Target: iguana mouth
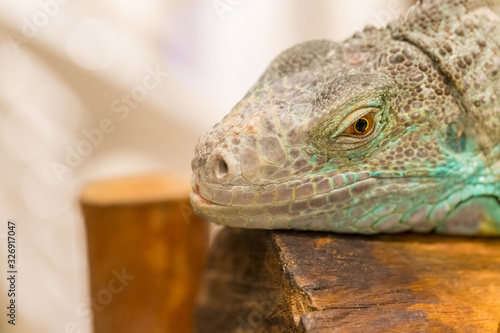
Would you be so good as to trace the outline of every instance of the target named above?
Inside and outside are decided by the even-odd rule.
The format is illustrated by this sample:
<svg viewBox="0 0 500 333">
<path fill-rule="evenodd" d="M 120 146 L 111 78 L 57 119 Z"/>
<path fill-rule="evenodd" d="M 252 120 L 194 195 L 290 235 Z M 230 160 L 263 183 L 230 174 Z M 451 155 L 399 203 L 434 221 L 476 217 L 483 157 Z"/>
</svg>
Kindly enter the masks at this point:
<svg viewBox="0 0 500 333">
<path fill-rule="evenodd" d="M 195 206 L 224 206 L 219 204 L 218 204 L 209 200 L 208 200 L 202 196 L 199 192 L 194 189 L 193 188 L 190 194 L 191 199 L 193 202 Z"/>
</svg>

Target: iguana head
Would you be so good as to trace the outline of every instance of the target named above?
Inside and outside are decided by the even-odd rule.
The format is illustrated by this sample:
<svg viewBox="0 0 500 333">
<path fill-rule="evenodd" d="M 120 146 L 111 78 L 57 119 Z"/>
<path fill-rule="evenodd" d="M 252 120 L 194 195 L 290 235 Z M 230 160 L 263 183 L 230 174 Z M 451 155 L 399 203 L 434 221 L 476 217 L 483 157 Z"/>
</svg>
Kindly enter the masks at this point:
<svg viewBox="0 0 500 333">
<path fill-rule="evenodd" d="M 300 44 L 284 52 L 276 58 L 255 85 L 224 119 L 200 138 L 192 163 L 193 172 L 191 200 L 196 212 L 211 221 L 231 226 L 258 228 L 285 228 L 365 233 L 415 231 L 431 231 L 464 197 L 462 189 L 467 186 L 467 179 L 477 178 L 484 165 L 484 158 L 474 140 L 474 128 L 467 126 L 468 116 L 452 78 L 444 74 L 436 61 L 419 47 L 401 38 L 395 38 L 393 30 L 368 28 L 342 43 L 321 40 Z"/>
</svg>

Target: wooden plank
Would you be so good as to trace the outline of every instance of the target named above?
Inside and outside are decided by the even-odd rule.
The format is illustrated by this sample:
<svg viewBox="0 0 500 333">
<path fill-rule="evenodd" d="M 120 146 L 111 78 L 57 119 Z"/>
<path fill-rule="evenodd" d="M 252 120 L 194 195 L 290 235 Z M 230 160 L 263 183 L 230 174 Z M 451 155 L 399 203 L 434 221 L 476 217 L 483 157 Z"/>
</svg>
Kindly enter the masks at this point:
<svg viewBox="0 0 500 333">
<path fill-rule="evenodd" d="M 112 332 L 129 333 L 192 332 L 192 315 L 194 300 L 197 293 L 208 245 L 208 227 L 207 222 L 197 217 L 192 210 L 188 199 L 189 185 L 178 182 L 164 175 L 152 175 L 96 182 L 85 187 L 81 199 L 87 230 L 88 252 L 90 271 L 92 307 L 94 319 L 94 333 Z"/>
<path fill-rule="evenodd" d="M 451 332 L 498 332 L 500 320 L 500 242 L 496 239 L 481 239 L 411 234 L 376 236 L 356 236 L 322 233 L 282 231 L 277 232 L 230 229 L 225 229 L 220 236 L 224 241 L 216 240 L 214 251 L 202 289 L 205 298 L 210 298 L 213 308 L 227 301 L 236 311 L 227 308 L 220 313 L 211 312 L 213 321 L 220 315 L 227 324 L 214 331 L 237 332 L 249 328 L 236 325 L 235 320 L 239 314 L 249 312 L 255 302 L 262 302 L 262 280 L 268 283 L 265 299 L 274 303 L 270 311 L 263 313 L 263 321 L 252 328 L 252 332 Z M 278 268 L 260 271 L 258 278 L 244 273 L 249 265 L 261 266 L 274 261 Z M 266 255 L 258 262 L 248 263 L 257 249 L 266 249 Z M 223 269 L 218 262 L 217 254 L 230 253 Z M 200 303 L 197 319 L 202 321 L 197 327 L 205 325 L 202 318 L 207 309 Z M 215 293 L 217 284 L 225 285 L 226 294 Z M 239 244 L 227 244 L 236 239 Z"/>
</svg>

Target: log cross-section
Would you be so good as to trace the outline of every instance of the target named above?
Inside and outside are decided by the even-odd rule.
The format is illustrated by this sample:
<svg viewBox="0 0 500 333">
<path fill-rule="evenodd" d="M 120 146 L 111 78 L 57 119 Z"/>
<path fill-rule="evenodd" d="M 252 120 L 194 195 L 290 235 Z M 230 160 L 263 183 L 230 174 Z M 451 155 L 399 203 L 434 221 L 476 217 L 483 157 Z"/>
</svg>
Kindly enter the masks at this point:
<svg viewBox="0 0 500 333">
<path fill-rule="evenodd" d="M 86 185 L 82 192 L 81 203 L 86 224 L 88 257 L 90 272 L 90 295 L 92 303 L 94 333 L 192 333 L 192 311 L 207 253 L 209 232 L 208 223 L 194 214 L 189 201 L 189 184 L 174 177 L 162 174 L 153 174 L 98 181 Z"/>
</svg>

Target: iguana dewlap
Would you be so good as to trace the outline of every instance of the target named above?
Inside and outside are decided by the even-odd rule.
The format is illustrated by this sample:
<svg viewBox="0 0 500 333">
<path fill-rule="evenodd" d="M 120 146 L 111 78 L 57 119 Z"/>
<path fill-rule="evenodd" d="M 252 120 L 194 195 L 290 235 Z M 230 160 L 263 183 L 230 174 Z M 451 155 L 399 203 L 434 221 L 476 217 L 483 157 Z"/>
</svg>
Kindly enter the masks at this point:
<svg viewBox="0 0 500 333">
<path fill-rule="evenodd" d="M 313 230 L 367 234 L 411 231 L 472 235 L 500 235 L 500 19 L 496 14 L 500 1 L 430 0 L 420 2 L 411 9 L 406 18 L 390 24 L 384 29 L 368 28 L 342 43 L 323 40 L 307 42 L 291 48 L 277 57 L 254 86 L 223 120 L 200 138 L 192 163 L 193 168 L 191 201 L 197 214 L 213 222 L 234 227 Z"/>
</svg>

